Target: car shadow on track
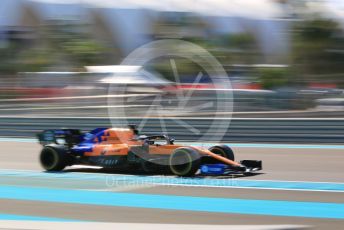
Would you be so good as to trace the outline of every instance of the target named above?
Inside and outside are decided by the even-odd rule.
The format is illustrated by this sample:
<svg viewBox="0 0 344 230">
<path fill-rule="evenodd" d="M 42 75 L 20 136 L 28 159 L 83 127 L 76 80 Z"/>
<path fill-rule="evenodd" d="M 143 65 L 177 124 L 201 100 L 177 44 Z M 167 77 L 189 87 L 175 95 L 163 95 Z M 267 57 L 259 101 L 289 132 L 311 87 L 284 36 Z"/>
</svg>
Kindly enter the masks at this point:
<svg viewBox="0 0 344 230">
<path fill-rule="evenodd" d="M 161 174 L 153 173 L 149 173 L 143 172 L 138 170 L 134 172 L 129 172 L 124 170 L 101 168 L 102 169 L 86 168 L 73 168 L 71 169 L 66 169 L 61 172 L 62 173 L 70 173 L 74 172 L 85 173 L 91 173 L 112 174 L 126 175 L 143 176 L 159 176 L 157 175 L 166 176 L 173 176 L 178 177 L 170 173 L 159 173 Z M 189 178 L 195 178 L 200 179 L 205 178 L 224 179 L 245 178 L 249 177 L 253 177 L 264 174 L 266 173 L 256 172 L 255 173 L 243 174 L 239 174 L 219 175 L 205 175 L 197 174 L 194 176 Z"/>
</svg>

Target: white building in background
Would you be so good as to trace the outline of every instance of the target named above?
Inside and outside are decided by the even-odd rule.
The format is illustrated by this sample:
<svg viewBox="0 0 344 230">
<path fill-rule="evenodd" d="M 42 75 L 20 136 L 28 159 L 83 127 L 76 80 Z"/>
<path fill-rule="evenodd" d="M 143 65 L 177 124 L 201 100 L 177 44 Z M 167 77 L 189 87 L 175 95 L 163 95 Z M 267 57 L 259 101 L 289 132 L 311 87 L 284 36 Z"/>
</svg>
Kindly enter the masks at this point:
<svg viewBox="0 0 344 230">
<path fill-rule="evenodd" d="M 70 20 L 92 25 L 91 33 L 97 38 L 111 44 L 117 52 L 124 56 L 137 47 L 154 39 L 157 21 L 167 17 L 184 18 L 189 16 L 198 18 L 206 24 L 206 28 L 195 29 L 191 28 L 183 33 L 196 33 L 206 37 L 208 32 L 219 34 L 232 34 L 246 32 L 254 34 L 259 43 L 260 48 L 267 58 L 266 62 L 281 62 L 288 52 L 289 38 L 287 33 L 290 27 L 290 21 L 288 17 L 288 8 L 276 0 L 159 0 L 37 0 L 0 0 L 0 46 L 5 46 L 7 40 L 14 36 L 18 31 L 35 31 L 42 24 L 50 20 Z M 324 2 L 327 14 L 339 19 L 342 23 L 344 19 L 343 8 L 334 7 L 342 0 L 328 0 Z"/>
</svg>

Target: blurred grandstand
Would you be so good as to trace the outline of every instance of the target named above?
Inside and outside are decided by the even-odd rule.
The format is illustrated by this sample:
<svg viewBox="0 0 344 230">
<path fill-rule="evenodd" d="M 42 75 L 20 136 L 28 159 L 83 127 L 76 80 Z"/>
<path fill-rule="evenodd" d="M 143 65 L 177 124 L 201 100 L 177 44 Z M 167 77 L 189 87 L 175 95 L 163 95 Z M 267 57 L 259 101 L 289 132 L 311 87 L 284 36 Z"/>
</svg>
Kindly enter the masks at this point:
<svg viewBox="0 0 344 230">
<path fill-rule="evenodd" d="M 216 100 L 211 82 L 205 80 L 193 82 L 201 67 L 182 59 L 176 60 L 181 82 L 175 82 L 169 60 L 158 60 L 136 70 L 132 70 L 123 75 L 119 69 L 105 70 L 88 68 L 84 66 L 110 66 L 119 65 L 126 56 L 137 47 L 155 40 L 169 38 L 180 39 L 192 42 L 205 48 L 220 61 L 228 75 L 233 88 L 224 89 L 233 92 L 234 104 L 234 116 L 343 116 L 344 41 L 343 34 L 344 25 L 343 2 L 334 0 L 315 1 L 273 0 L 236 0 L 232 1 L 214 0 L 183 1 L 179 0 L 161 1 L 142 0 L 103 1 L 95 0 L 71 1 L 63 0 L 2 0 L 0 8 L 0 112 L 2 116 L 15 115 L 48 116 L 107 116 L 108 97 L 136 98 L 114 106 L 126 107 L 128 116 L 140 116 L 142 110 L 147 109 L 156 95 L 162 95 L 161 104 L 165 109 L 176 108 L 177 100 L 176 93 L 194 90 L 190 106 L 195 106 L 202 102 Z M 177 116 L 206 116 L 220 111 L 210 108 L 201 108 L 196 111 L 181 111 Z M 108 95 L 109 86 L 121 82 L 126 84 L 125 93 Z M 112 78 L 120 73 L 121 78 Z"/>
</svg>

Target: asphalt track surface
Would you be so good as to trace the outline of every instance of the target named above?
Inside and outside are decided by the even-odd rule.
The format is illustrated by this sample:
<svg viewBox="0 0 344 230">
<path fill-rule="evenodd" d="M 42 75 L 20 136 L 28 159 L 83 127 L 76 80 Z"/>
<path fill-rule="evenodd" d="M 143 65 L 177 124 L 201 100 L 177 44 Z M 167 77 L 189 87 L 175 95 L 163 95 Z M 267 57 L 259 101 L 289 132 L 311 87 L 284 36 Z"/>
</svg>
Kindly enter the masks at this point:
<svg viewBox="0 0 344 230">
<path fill-rule="evenodd" d="M 118 223 L 139 223 L 182 224 L 181 230 L 192 224 L 211 225 L 258 225 L 262 226 L 273 225 L 284 226 L 289 225 L 309 226 L 316 229 L 344 229 L 344 146 L 331 147 L 311 146 L 298 147 L 290 146 L 262 145 L 258 147 L 243 145 L 233 148 L 238 159 L 262 159 L 264 169 L 261 174 L 248 177 L 230 177 L 206 178 L 200 177 L 189 180 L 185 180 L 171 176 L 129 175 L 95 169 L 69 168 L 66 173 L 55 174 L 43 173 L 37 160 L 40 147 L 37 143 L 5 140 L 0 142 L 1 151 L 0 158 L 0 220 L 6 220 L 67 221 L 96 221 Z"/>
</svg>

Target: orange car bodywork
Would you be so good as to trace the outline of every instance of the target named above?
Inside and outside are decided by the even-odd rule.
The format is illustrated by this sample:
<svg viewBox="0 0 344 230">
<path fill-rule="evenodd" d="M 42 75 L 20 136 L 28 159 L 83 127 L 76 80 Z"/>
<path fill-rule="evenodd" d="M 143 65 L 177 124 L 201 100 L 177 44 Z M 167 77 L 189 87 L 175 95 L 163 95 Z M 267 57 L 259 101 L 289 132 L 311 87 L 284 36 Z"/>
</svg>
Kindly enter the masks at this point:
<svg viewBox="0 0 344 230">
<path fill-rule="evenodd" d="M 142 146 L 145 142 L 136 137 L 132 129 L 120 128 L 110 128 L 104 132 L 104 135 L 96 138 L 94 141 L 97 143 L 94 147 L 91 152 L 85 152 L 85 156 L 91 157 L 100 156 L 123 156 L 127 155 L 132 147 Z M 207 149 L 199 147 L 170 144 L 164 144 L 162 145 L 154 144 L 148 146 L 149 150 L 149 154 L 156 155 L 171 155 L 176 148 L 183 147 L 190 147 L 195 149 L 201 154 L 210 156 L 222 162 L 230 165 L 239 166 L 240 164 L 234 161 L 228 159 L 219 155 L 213 153 Z"/>
</svg>

